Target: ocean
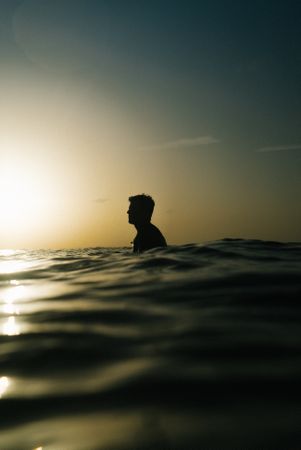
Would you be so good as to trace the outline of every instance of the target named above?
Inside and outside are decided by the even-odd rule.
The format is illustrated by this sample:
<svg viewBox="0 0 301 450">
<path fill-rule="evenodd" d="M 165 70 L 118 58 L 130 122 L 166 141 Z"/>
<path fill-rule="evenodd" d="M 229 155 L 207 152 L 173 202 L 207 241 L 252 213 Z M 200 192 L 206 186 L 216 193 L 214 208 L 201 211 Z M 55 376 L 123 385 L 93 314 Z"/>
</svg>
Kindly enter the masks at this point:
<svg viewBox="0 0 301 450">
<path fill-rule="evenodd" d="M 301 394 L 299 389 L 301 370 L 301 329 L 300 322 L 301 280 L 301 243 L 283 243 L 254 240 L 226 239 L 202 244 L 191 244 L 155 249 L 135 256 L 129 248 L 93 248 L 66 250 L 1 250 L 0 258 L 0 450 L 192 450 L 196 449 L 207 450 L 289 450 L 301 448 Z"/>
</svg>

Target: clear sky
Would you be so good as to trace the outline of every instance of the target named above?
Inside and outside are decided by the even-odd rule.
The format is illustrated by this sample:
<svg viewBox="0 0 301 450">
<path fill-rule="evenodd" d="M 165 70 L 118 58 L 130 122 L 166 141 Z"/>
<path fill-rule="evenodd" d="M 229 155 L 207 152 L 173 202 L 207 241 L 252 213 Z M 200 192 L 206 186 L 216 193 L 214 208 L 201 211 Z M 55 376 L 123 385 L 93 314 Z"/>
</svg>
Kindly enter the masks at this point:
<svg viewBox="0 0 301 450">
<path fill-rule="evenodd" d="M 171 244 L 197 242 L 232 237 L 301 241 L 301 3 L 297 1 L 259 1 L 93 0 L 0 0 L 0 248 L 36 247 L 128 246 L 136 231 L 127 222 L 128 196 L 140 193 L 152 194 L 156 204 L 153 220 Z"/>
</svg>

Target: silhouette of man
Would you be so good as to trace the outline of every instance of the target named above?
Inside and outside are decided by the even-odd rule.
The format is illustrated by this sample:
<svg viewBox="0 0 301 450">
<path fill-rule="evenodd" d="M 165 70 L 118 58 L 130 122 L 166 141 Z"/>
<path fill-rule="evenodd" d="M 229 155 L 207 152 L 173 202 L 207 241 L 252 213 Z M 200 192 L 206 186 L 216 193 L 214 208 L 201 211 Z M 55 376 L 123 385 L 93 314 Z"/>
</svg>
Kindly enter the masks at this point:
<svg viewBox="0 0 301 450">
<path fill-rule="evenodd" d="M 134 225 L 137 230 L 137 234 L 133 242 L 133 252 L 142 252 L 149 249 L 157 247 L 163 247 L 167 246 L 166 240 L 158 228 L 151 223 L 151 218 L 155 203 L 151 196 L 143 194 L 129 197 L 130 206 L 127 212 L 129 223 Z"/>
</svg>

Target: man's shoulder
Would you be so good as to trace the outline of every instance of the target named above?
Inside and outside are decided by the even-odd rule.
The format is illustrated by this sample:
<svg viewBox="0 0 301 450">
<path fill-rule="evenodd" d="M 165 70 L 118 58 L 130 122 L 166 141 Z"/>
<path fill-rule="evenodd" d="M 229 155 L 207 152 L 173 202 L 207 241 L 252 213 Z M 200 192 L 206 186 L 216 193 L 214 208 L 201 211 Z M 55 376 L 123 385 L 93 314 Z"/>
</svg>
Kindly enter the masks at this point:
<svg viewBox="0 0 301 450">
<path fill-rule="evenodd" d="M 150 222 L 148 229 L 149 232 L 156 235 L 162 235 L 162 234 L 158 227 L 151 223 Z"/>
<path fill-rule="evenodd" d="M 134 240 L 134 251 L 144 251 L 155 247 L 166 246 L 166 241 L 160 230 L 156 226 L 149 222 L 143 229 L 139 230 Z"/>
<path fill-rule="evenodd" d="M 157 242 L 161 245 L 166 245 L 166 243 L 165 239 L 163 235 L 159 229 L 159 228 L 154 225 L 151 223 L 150 222 L 151 228 L 151 232 L 152 236 L 153 236 L 157 239 L 159 239 L 159 242 Z"/>
<path fill-rule="evenodd" d="M 159 228 L 154 225 L 153 223 L 149 223 L 148 225 L 149 229 L 151 229 L 153 231 L 160 232 Z"/>
</svg>

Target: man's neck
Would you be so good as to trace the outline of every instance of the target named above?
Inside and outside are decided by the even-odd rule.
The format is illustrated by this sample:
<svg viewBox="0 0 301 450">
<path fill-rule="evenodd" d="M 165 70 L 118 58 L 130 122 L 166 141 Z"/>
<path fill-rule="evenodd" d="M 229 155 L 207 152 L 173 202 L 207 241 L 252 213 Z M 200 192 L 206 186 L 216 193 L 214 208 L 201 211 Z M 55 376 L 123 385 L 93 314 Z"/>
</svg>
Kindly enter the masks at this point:
<svg viewBox="0 0 301 450">
<path fill-rule="evenodd" d="M 143 230 L 144 229 L 148 226 L 149 226 L 151 222 L 149 221 L 145 221 L 147 222 L 138 223 L 134 224 L 135 227 L 138 232 Z"/>
</svg>

